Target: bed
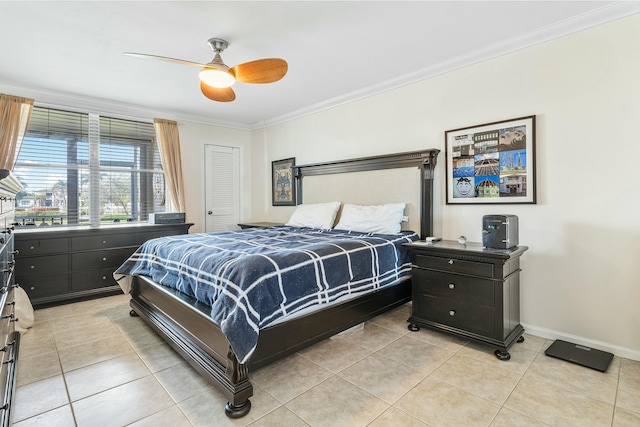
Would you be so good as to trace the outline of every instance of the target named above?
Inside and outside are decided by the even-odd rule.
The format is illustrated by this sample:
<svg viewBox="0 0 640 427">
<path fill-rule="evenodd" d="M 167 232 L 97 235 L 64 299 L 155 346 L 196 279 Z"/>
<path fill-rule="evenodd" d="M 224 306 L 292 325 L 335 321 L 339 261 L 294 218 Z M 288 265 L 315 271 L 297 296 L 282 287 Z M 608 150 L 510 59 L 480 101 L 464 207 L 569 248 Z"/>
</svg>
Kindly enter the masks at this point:
<svg viewBox="0 0 640 427">
<path fill-rule="evenodd" d="M 416 182 L 395 183 L 387 178 L 376 178 L 376 189 L 380 190 L 382 180 L 388 184 L 396 198 L 404 187 L 417 189 L 416 203 L 407 203 L 408 216 L 414 220 L 407 226 L 420 233 L 407 230 L 388 235 L 346 231 L 339 229 L 295 227 L 291 226 L 241 230 L 235 232 L 211 233 L 217 240 L 214 244 L 208 240 L 211 236 L 196 234 L 155 239 L 145 243 L 116 273 L 116 278 L 131 298 L 132 315 L 140 316 L 192 366 L 228 398 L 224 413 L 231 418 L 242 417 L 250 411 L 253 388 L 249 379 L 249 372 L 357 325 L 411 300 L 410 265 L 403 259 L 387 262 L 399 250 L 403 243 L 430 235 L 433 225 L 433 174 L 439 149 L 394 154 L 298 166 L 294 166 L 298 208 L 290 220 L 312 200 L 321 206 L 322 199 L 313 200 L 314 185 L 324 188 L 337 188 L 331 183 L 312 184 L 316 176 L 342 177 L 341 188 L 362 181 L 371 183 L 371 178 L 361 175 L 370 171 L 397 171 L 409 168 L 418 170 Z M 351 275 L 348 287 L 328 276 L 318 280 L 313 294 L 291 297 L 288 288 L 295 293 L 303 284 L 301 277 L 314 275 L 308 271 L 317 271 L 320 254 L 335 263 L 327 271 L 347 270 Z M 219 255 L 202 256 L 204 246 L 222 247 L 231 252 L 242 252 L 242 262 L 238 263 L 227 255 L 222 255 L 222 264 L 208 264 L 208 260 Z M 293 263 L 303 264 L 312 270 L 286 276 L 291 267 L 287 264 L 295 255 L 305 255 Z M 365 279 L 360 277 L 358 262 L 376 273 L 382 275 Z M 221 305 L 224 315 L 218 316 L 209 303 L 217 304 L 223 294 L 228 302 Z M 206 290 L 200 283 L 222 281 L 225 285 Z M 338 213 L 337 225 L 346 224 L 347 212 Z M 368 254 L 364 261 L 357 261 L 348 254 L 357 253 Z M 196 267 L 185 267 L 182 261 L 195 257 Z M 257 278 L 255 270 L 272 268 L 272 272 Z M 357 188 L 346 193 L 361 195 L 367 192 Z M 338 246 L 337 252 L 327 252 L 326 246 Z M 383 197 L 386 191 L 372 191 Z M 390 269 L 382 269 L 382 264 L 390 264 Z M 274 299 L 272 306 L 262 302 Z M 248 299 L 254 290 L 258 296 Z M 230 276 L 218 275 L 222 270 Z M 236 247 L 237 240 L 245 242 Z M 365 282 L 370 289 L 364 292 Z M 322 297 L 327 301 L 316 303 Z"/>
</svg>

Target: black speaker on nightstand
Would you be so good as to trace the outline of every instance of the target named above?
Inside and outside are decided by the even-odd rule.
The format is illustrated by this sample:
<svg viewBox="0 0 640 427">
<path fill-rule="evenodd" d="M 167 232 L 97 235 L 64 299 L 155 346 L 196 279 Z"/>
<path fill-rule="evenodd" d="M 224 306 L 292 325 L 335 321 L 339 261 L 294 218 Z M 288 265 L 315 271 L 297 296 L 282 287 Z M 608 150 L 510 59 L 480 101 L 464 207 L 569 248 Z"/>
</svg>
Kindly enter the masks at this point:
<svg viewBox="0 0 640 427">
<path fill-rule="evenodd" d="M 519 242 L 518 233 L 518 217 L 515 215 L 484 215 L 482 222 L 482 240 L 483 246 L 487 248 L 504 249 L 508 249 L 517 246 Z"/>
</svg>

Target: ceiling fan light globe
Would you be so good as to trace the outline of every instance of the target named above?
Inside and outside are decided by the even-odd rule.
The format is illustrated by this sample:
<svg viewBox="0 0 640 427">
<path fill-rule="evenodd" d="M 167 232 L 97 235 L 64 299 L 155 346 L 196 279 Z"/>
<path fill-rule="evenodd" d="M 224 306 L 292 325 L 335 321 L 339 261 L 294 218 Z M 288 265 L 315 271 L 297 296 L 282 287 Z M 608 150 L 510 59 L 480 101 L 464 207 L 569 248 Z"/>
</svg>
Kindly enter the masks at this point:
<svg viewBox="0 0 640 427">
<path fill-rule="evenodd" d="M 235 82 L 235 77 L 229 72 L 213 68 L 204 68 L 200 71 L 199 76 L 200 80 L 205 84 L 212 87 L 219 88 L 226 88 L 232 86 Z"/>
</svg>

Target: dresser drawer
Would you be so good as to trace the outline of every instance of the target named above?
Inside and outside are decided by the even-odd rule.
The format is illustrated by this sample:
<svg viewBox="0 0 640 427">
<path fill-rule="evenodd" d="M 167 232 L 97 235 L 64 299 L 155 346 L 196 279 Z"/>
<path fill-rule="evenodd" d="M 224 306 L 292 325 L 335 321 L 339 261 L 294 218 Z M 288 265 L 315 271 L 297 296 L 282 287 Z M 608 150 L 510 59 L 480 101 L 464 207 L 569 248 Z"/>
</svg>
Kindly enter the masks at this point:
<svg viewBox="0 0 640 427">
<path fill-rule="evenodd" d="M 68 268 L 68 255 L 55 255 L 36 257 L 23 258 L 16 262 L 16 280 L 23 280 L 23 278 L 36 276 L 49 275 L 53 275 L 67 272 Z"/>
<path fill-rule="evenodd" d="M 15 329 L 14 316 L 15 308 L 13 287 L 8 292 L 4 292 L 0 301 L 0 337 L 2 337 L 2 341 L 0 341 L 0 348 L 4 347 L 7 343 L 6 340 L 8 337 Z"/>
<path fill-rule="evenodd" d="M 434 297 L 426 295 L 418 295 L 417 297 L 419 312 L 414 312 L 414 316 L 422 319 L 460 329 L 462 330 L 487 336 L 494 336 L 495 332 L 495 311 L 492 307 L 475 304 L 470 302 L 445 298 Z M 416 303 L 414 300 L 414 307 Z"/>
<path fill-rule="evenodd" d="M 75 237 L 71 238 L 71 251 L 80 251 L 98 249 L 126 246 L 130 246 L 134 244 L 133 237 L 131 233 L 125 234 L 114 234 L 89 236 Z"/>
<path fill-rule="evenodd" d="M 8 410 L 14 409 L 10 407 L 12 402 L 5 400 L 10 391 L 8 390 L 10 386 L 9 380 L 11 371 L 15 371 L 15 356 L 14 352 L 4 351 L 0 353 L 0 388 L 3 392 L 0 396 L 0 405 L 10 405 L 7 409 L 0 411 L 2 417 L 2 421 L 7 423 L 2 425 L 9 426 L 8 419 L 5 415 L 8 414 Z"/>
<path fill-rule="evenodd" d="M 140 232 L 134 234 L 134 244 L 138 245 L 138 246 L 151 239 L 163 237 L 176 235 L 175 230 L 162 230 L 158 231 Z"/>
<path fill-rule="evenodd" d="M 19 334 L 17 337 L 14 331 L 7 336 L 7 342 L 6 351 L 0 352 L 0 389 L 3 391 L 0 394 L 0 405 L 3 409 L 0 413 L 3 427 L 13 425 L 10 421 L 12 417 L 11 414 L 16 410 L 11 406 L 15 404 L 15 386 L 17 370 L 17 357 L 19 342 Z"/>
<path fill-rule="evenodd" d="M 117 268 L 108 268 L 109 269 L 83 271 L 72 273 L 71 280 L 71 290 L 74 291 L 88 290 L 101 287 L 114 286 L 118 284 L 113 277 L 113 273 Z"/>
<path fill-rule="evenodd" d="M 4 306 L 0 316 L 0 336 L 4 340 L 0 344 L 0 348 L 5 346 L 7 344 L 6 340 L 8 336 L 14 331 L 15 327 L 15 317 L 14 308 L 13 304 L 9 305 Z"/>
<path fill-rule="evenodd" d="M 415 264 L 419 267 L 463 274 L 468 274 L 485 277 L 493 277 L 494 271 L 494 265 L 490 263 L 485 263 L 472 261 L 462 260 L 454 258 L 435 257 L 426 255 L 416 254 L 414 260 Z"/>
<path fill-rule="evenodd" d="M 15 240 L 15 247 L 19 252 L 19 256 L 22 257 L 33 255 L 39 255 L 53 253 L 67 252 L 69 248 L 69 239 L 65 238 L 41 239 L 27 239 L 25 240 L 20 237 Z"/>
<path fill-rule="evenodd" d="M 58 274 L 56 275 L 52 275 L 37 277 L 31 277 L 20 279 L 19 284 L 26 292 L 31 300 L 64 294 L 69 292 L 69 274 Z"/>
<path fill-rule="evenodd" d="M 113 267 L 119 267 L 128 257 L 134 253 L 135 249 L 136 248 L 131 247 L 127 248 L 124 248 L 100 251 L 93 251 L 71 254 L 71 265 L 72 271 L 91 270 L 101 269 Z"/>
</svg>

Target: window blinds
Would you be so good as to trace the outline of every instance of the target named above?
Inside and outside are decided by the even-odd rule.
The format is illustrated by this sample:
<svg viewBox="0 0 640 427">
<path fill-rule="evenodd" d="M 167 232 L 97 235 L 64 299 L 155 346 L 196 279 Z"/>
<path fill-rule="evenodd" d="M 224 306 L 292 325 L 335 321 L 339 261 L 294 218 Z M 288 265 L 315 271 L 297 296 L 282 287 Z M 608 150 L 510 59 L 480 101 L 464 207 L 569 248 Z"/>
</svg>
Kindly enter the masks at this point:
<svg viewBox="0 0 640 427">
<path fill-rule="evenodd" d="M 163 181 L 157 177 L 162 175 L 160 157 L 156 147 L 153 125 L 149 123 L 106 117 L 91 113 L 65 111 L 40 107 L 34 107 L 28 129 L 13 172 L 26 188 L 19 196 L 16 202 L 16 217 L 19 223 L 32 226 L 63 225 L 80 225 L 147 220 L 149 212 L 163 212 L 164 187 L 154 189 L 153 182 Z"/>
</svg>

